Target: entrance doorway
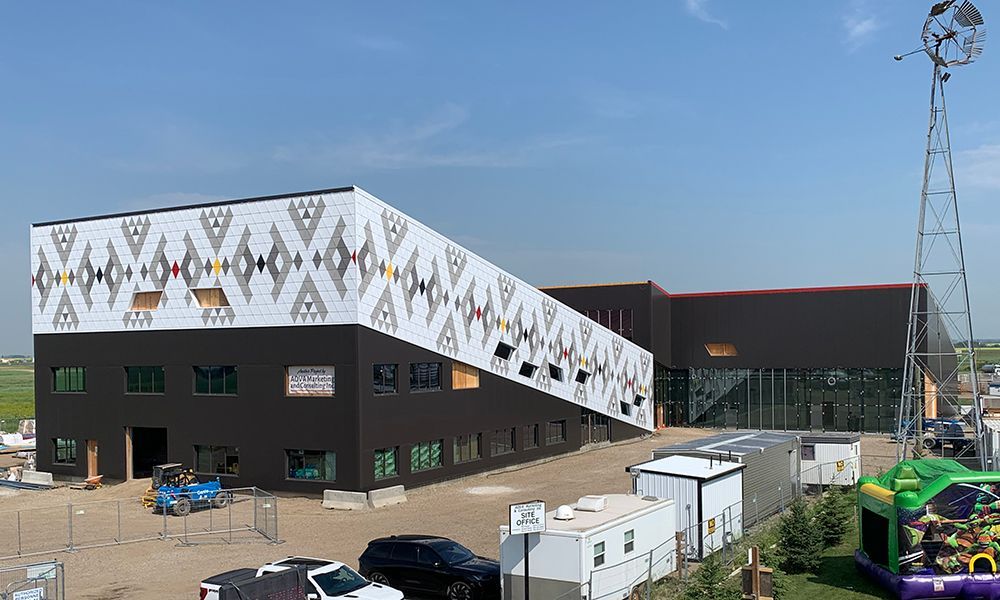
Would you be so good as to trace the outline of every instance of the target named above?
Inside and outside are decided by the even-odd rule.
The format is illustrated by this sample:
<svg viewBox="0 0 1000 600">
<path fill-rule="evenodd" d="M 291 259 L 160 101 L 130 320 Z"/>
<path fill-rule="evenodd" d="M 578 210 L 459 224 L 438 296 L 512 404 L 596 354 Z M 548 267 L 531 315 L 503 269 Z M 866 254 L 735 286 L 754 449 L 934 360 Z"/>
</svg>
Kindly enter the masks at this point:
<svg viewBox="0 0 1000 600">
<path fill-rule="evenodd" d="M 610 441 L 610 417 L 587 409 L 583 409 L 581 419 L 581 441 L 582 445 L 601 443 Z"/>
<path fill-rule="evenodd" d="M 130 427 L 126 429 L 126 469 L 131 478 L 143 478 L 152 476 L 153 466 L 166 463 L 168 459 L 167 448 L 167 428 Z"/>
<path fill-rule="evenodd" d="M 96 477 L 99 473 L 98 466 L 98 445 L 96 440 L 86 440 L 87 462 L 87 478 Z"/>
</svg>

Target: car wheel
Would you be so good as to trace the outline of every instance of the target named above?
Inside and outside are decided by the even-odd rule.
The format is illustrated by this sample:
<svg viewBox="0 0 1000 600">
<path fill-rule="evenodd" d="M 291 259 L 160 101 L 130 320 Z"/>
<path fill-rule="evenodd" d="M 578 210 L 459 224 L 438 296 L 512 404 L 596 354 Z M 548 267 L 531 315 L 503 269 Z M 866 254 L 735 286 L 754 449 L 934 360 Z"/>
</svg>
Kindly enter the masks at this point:
<svg viewBox="0 0 1000 600">
<path fill-rule="evenodd" d="M 936 439 L 933 437 L 924 437 L 922 441 L 922 445 L 924 449 L 929 450 L 933 450 L 936 445 Z"/>
<path fill-rule="evenodd" d="M 173 507 L 173 513 L 177 516 L 186 516 L 190 514 L 192 505 L 189 499 L 185 498 L 182 498 L 177 500 L 177 501 Z"/>
<path fill-rule="evenodd" d="M 387 577 L 383 574 L 379 572 L 371 572 L 368 577 L 371 582 L 387 586 L 390 586 L 390 583 Z"/>
<path fill-rule="evenodd" d="M 473 600 L 473 592 L 469 584 L 463 581 L 459 581 L 452 584 L 449 587 L 447 591 L 447 596 L 448 600 Z"/>
<path fill-rule="evenodd" d="M 630 600 L 642 600 L 645 596 L 645 583 L 639 585 L 634 588 L 629 596 Z"/>
<path fill-rule="evenodd" d="M 212 500 L 212 507 L 219 509 L 224 508 L 229 502 L 229 497 L 227 492 L 219 491 Z"/>
</svg>

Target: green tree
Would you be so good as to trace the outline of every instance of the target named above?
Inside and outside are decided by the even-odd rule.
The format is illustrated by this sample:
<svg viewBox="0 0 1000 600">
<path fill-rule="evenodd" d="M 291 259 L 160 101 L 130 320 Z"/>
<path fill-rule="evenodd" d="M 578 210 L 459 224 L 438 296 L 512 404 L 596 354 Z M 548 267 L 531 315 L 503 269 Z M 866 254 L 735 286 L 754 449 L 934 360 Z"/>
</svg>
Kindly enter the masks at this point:
<svg viewBox="0 0 1000 600">
<path fill-rule="evenodd" d="M 819 567 L 823 543 L 822 534 L 818 526 L 814 521 L 807 505 L 803 500 L 797 499 L 789 505 L 789 510 L 780 518 L 779 529 L 778 553 L 780 560 L 780 568 L 789 573 L 799 573 L 815 571 Z"/>
<path fill-rule="evenodd" d="M 835 546 L 840 544 L 849 530 L 854 517 L 854 496 L 840 488 L 834 488 L 826 493 L 816 507 L 815 511 L 814 522 L 819 530 L 825 546 Z"/>
<path fill-rule="evenodd" d="M 740 595 L 727 580 L 728 572 L 716 554 L 707 556 L 694 572 L 681 597 L 685 600 L 738 600 Z"/>
</svg>

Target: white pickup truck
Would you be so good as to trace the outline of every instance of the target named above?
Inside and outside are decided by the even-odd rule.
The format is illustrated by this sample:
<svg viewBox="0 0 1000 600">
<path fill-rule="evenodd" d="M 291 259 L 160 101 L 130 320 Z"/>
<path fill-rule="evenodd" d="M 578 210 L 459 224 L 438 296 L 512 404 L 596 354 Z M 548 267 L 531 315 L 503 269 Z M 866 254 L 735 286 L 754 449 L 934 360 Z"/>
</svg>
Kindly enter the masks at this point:
<svg viewBox="0 0 1000 600">
<path fill-rule="evenodd" d="M 223 585 L 230 584 L 243 588 L 257 578 L 295 568 L 305 568 L 307 573 L 306 600 L 324 600 L 340 598 L 349 598 L 363 600 L 403 600 L 404 596 L 401 592 L 385 585 L 370 582 L 348 566 L 336 561 L 296 556 L 265 564 L 258 569 L 239 569 L 219 574 L 201 581 L 199 600 L 219 600 L 219 590 Z"/>
</svg>

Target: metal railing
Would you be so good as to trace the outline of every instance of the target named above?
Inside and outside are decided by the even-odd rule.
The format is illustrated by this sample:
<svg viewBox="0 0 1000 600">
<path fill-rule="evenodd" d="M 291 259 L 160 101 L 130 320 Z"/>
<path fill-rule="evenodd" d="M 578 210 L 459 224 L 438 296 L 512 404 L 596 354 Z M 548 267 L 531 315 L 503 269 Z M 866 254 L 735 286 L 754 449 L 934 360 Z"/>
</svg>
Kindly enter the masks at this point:
<svg viewBox="0 0 1000 600">
<path fill-rule="evenodd" d="M 63 563 L 55 561 L 48 561 L 34 564 L 0 567 L 0 600 L 18 600 L 22 598 L 28 599 L 65 600 L 65 584 Z"/>
<path fill-rule="evenodd" d="M 175 516 L 168 510 L 155 514 L 152 509 L 144 507 L 141 498 L 104 500 L 0 512 L 0 539 L 5 542 L 0 549 L 0 560 L 64 551 L 69 551 L 155 540 L 177 540 L 182 545 L 193 545 L 204 542 L 233 544 L 261 541 L 278 544 L 278 497 L 254 487 L 226 489 L 227 501 L 198 507 L 185 516 Z"/>
</svg>

